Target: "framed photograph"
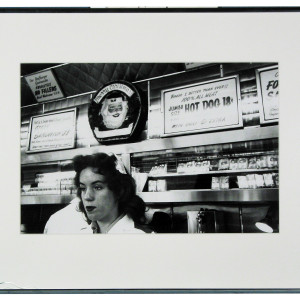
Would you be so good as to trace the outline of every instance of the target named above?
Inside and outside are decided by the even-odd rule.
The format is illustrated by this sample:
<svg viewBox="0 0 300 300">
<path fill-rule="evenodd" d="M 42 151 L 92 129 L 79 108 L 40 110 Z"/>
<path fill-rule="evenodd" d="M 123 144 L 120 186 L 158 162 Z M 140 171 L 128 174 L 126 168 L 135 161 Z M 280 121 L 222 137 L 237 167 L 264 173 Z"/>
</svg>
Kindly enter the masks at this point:
<svg viewBox="0 0 300 300">
<path fill-rule="evenodd" d="M 65 292 L 121 293 L 168 292 L 194 293 L 300 292 L 299 185 L 299 116 L 300 104 L 297 89 L 299 85 L 300 9 L 216 9 L 132 9 L 35 9 L 25 11 L 2 10 L 0 14 L 0 28 L 4 28 L 1 51 L 1 99 L 0 120 L 2 145 L 0 183 L 2 194 L 2 215 L 0 219 L 0 260 L 1 270 L 0 293 L 22 288 L 26 292 Z M 39 102 L 27 80 L 50 69 L 65 97 Z M 280 72 L 280 103 L 279 98 L 278 72 Z"/>
</svg>

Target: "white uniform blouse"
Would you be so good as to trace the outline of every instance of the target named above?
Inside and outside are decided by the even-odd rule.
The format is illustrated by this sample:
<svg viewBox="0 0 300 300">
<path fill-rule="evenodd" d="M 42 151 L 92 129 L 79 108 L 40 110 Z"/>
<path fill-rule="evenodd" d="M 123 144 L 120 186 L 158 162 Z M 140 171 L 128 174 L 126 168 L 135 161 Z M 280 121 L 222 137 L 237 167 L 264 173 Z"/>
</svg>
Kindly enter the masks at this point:
<svg viewBox="0 0 300 300">
<path fill-rule="evenodd" d="M 90 225 L 86 222 L 85 217 L 83 213 L 79 211 L 78 206 L 80 200 L 78 198 L 74 198 L 68 206 L 60 210 L 51 216 L 46 224 L 44 231 L 45 234 L 93 234 L 93 231 Z M 115 234 L 130 233 L 146 233 L 139 229 L 135 228 L 135 225 L 132 219 L 126 215 L 113 225 L 107 233 L 110 234 L 117 233 Z"/>
</svg>

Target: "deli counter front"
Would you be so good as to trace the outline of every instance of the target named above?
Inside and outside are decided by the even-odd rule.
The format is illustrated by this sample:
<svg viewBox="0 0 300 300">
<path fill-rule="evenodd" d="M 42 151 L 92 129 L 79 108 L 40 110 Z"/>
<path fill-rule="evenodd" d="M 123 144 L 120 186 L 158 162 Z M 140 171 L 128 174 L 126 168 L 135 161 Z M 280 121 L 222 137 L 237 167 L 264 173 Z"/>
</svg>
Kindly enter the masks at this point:
<svg viewBox="0 0 300 300">
<path fill-rule="evenodd" d="M 248 233 L 279 232 L 279 154 L 278 140 L 279 72 L 277 63 L 70 63 L 57 65 L 35 64 L 21 64 L 21 233 L 43 233 L 45 225 L 51 215 L 65 207 L 76 197 L 72 160 L 75 156 L 104 152 L 116 155 L 126 170 L 135 180 L 137 194 L 146 202 L 146 215 L 153 231 L 159 233 Z M 111 114 L 118 114 L 118 121 L 110 119 Z"/>
</svg>

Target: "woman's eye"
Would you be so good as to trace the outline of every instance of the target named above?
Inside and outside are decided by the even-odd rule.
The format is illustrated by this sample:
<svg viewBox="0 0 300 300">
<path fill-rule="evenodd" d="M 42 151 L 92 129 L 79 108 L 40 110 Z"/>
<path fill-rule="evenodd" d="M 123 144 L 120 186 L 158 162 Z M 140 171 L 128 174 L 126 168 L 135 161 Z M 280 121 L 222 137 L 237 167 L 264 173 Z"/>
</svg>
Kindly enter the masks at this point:
<svg viewBox="0 0 300 300">
<path fill-rule="evenodd" d="M 83 192 L 87 191 L 86 190 L 86 188 L 82 187 L 80 187 L 80 191 Z"/>
<path fill-rule="evenodd" d="M 98 186 L 97 187 L 96 185 L 95 190 L 100 191 L 98 190 L 102 190 L 102 187 Z"/>
</svg>

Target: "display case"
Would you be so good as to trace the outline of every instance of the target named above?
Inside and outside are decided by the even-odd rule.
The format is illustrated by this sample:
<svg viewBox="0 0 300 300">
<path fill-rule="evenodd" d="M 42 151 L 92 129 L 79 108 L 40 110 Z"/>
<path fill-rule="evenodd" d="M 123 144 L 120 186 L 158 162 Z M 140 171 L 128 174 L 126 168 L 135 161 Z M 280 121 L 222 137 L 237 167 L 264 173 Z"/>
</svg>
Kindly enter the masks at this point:
<svg viewBox="0 0 300 300">
<path fill-rule="evenodd" d="M 267 140 L 250 141 L 204 146 L 198 146 L 175 149 L 168 149 L 161 151 L 149 151 L 131 154 L 131 170 L 134 175 L 146 174 L 147 178 L 146 184 L 143 188 L 142 192 L 159 192 L 185 190 L 198 191 L 204 191 L 208 190 L 212 191 L 225 190 L 248 189 L 278 188 L 278 139 L 265 139 Z"/>
<path fill-rule="evenodd" d="M 279 167 L 278 158 L 278 126 L 268 126 L 239 130 L 239 134 L 230 132 L 222 133 L 222 140 L 217 144 L 209 143 L 218 140 L 220 133 L 210 133 L 208 137 L 203 134 L 193 135 L 193 139 L 185 137 L 178 137 L 166 138 L 158 141 L 150 140 L 138 143 L 109 146 L 99 146 L 92 149 L 85 149 L 85 153 L 106 152 L 112 152 L 121 156 L 126 168 L 132 173 L 147 173 L 147 181 L 140 192 L 146 202 L 176 202 L 180 201 L 185 202 L 201 201 L 205 199 L 211 201 L 265 201 L 268 194 L 273 195 L 269 201 L 278 200 L 278 171 Z M 69 174 L 72 169 L 72 157 L 84 151 L 72 150 L 58 151 L 55 156 L 61 159 L 50 162 L 47 157 L 50 153 L 33 154 L 22 159 L 22 186 L 29 185 L 34 190 L 22 190 L 22 204 L 28 204 L 67 203 L 76 192 L 72 183 L 68 181 L 69 186 L 64 183 L 63 174 Z M 51 184 L 51 176 L 56 173 L 55 190 L 47 190 L 48 185 L 42 185 L 38 188 L 38 177 L 49 175 Z M 149 181 L 165 180 L 164 187 L 152 190 L 156 192 L 154 198 L 149 190 Z M 213 183 L 217 177 L 222 179 L 217 186 Z M 160 171 L 158 166 L 164 166 Z M 243 180 L 248 182 L 243 186 Z M 185 197 L 179 196 L 184 193 Z M 246 136 L 244 131 L 248 131 Z"/>
<path fill-rule="evenodd" d="M 248 232 L 243 229 L 246 216 L 258 212 L 257 219 L 266 214 L 269 207 L 273 205 L 278 206 L 279 196 L 278 173 L 279 168 L 278 157 L 278 125 L 265 127 L 254 127 L 232 132 L 214 133 L 193 135 L 193 139 L 189 137 L 172 137 L 159 140 L 149 140 L 137 143 L 108 146 L 98 146 L 93 149 L 86 149 L 84 153 L 92 153 L 104 151 L 120 154 L 127 169 L 134 177 L 134 173 L 146 174 L 147 179 L 142 189 L 137 192 L 150 208 L 168 213 L 172 218 L 174 232 L 187 232 L 187 211 L 203 208 L 210 208 L 231 215 L 235 215 L 236 219 L 232 221 L 230 232 Z M 48 153 L 31 154 L 30 159 L 23 159 L 22 170 L 23 178 L 22 185 L 36 186 L 36 174 L 56 173 L 61 174 L 70 172 L 72 168 L 71 159 L 80 152 L 76 149 L 72 150 L 58 151 L 57 156 L 61 160 L 49 162 L 47 157 Z M 54 191 L 41 188 L 39 192 L 27 193 L 23 191 L 21 198 L 22 206 L 43 205 L 43 210 L 52 205 L 52 210 L 55 205 L 59 209 L 69 203 L 75 196 L 75 189 L 58 188 Z M 149 192 L 149 186 L 152 181 L 156 181 L 155 190 Z M 154 169 L 162 165 L 164 166 L 160 173 Z M 222 178 L 216 187 L 216 178 Z M 224 165 L 224 160 L 229 162 Z M 193 166 L 188 166 L 191 161 Z M 215 144 L 215 140 L 221 142 Z M 179 167 L 185 165 L 183 169 Z"/>
</svg>

